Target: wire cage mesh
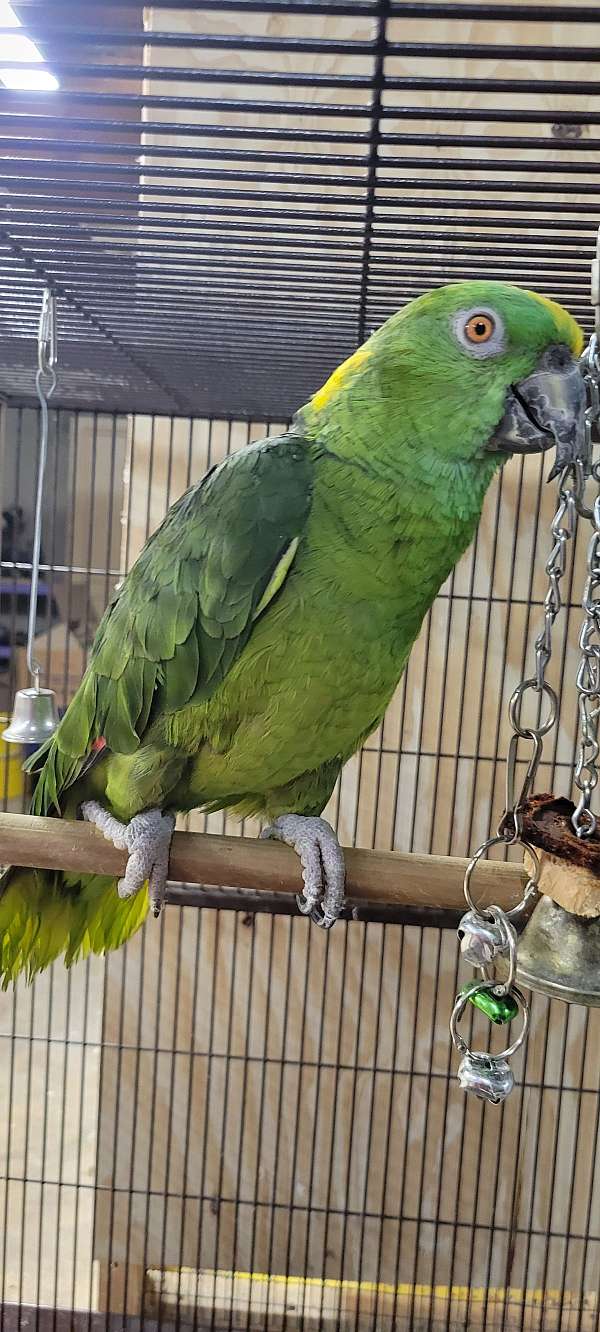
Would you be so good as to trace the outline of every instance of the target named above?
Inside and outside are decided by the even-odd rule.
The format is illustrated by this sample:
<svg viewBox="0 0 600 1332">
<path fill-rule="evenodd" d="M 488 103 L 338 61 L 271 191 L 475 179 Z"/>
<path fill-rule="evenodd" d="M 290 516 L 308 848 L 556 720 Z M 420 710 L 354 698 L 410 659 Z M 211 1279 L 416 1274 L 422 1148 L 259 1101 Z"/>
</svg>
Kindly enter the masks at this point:
<svg viewBox="0 0 600 1332">
<path fill-rule="evenodd" d="M 3 1059 L 3 1315 L 7 1323 L 56 1309 L 215 1327 L 596 1326 L 600 1243 L 596 1157 L 598 1126 L 597 1013 L 534 1000 L 534 1032 L 520 1076 L 521 1088 L 498 1116 L 466 1102 L 454 1079 L 446 1019 L 458 981 L 457 943 L 445 923 L 344 922 L 324 939 L 278 903 L 262 912 L 251 897 L 203 907 L 171 905 L 163 920 L 104 963 L 97 958 L 65 975 L 60 966 L 1 1000 Z M 475 546 L 458 567 L 432 610 L 385 725 L 344 773 L 329 810 L 346 844 L 465 854 L 501 809 L 506 696 L 520 673 L 540 621 L 543 581 L 536 546 L 543 540 L 552 501 L 537 460 L 505 469 L 488 501 Z M 114 584 L 175 496 L 219 457 L 269 429 L 261 424 L 53 412 L 39 643 L 63 703 L 82 670 L 82 650 Z M 569 790 L 575 728 L 572 654 L 585 542 L 576 550 L 570 604 L 553 668 L 563 701 L 556 746 L 542 784 Z M 5 414 L 5 495 L 26 511 L 31 475 L 26 453 L 37 441 L 34 411 L 12 408 Z M 216 816 L 192 816 L 193 826 L 252 834 L 256 829 Z M 3 588 L 20 587 L 24 561 L 6 559 L 2 566 Z M 61 638 L 63 607 L 75 631 Z"/>
<path fill-rule="evenodd" d="M 414 294 L 462 276 L 502 276 L 563 300 L 588 330 L 587 282 L 598 212 L 598 15 L 593 5 L 312 0 L 137 4 L 28 1 L 11 6 L 61 85 L 55 94 L 1 88 L 0 343 L 2 533 L 0 584 L 0 712 L 26 677 L 23 636 L 29 582 L 38 416 L 32 405 L 36 323 L 42 289 L 49 280 L 60 300 L 60 376 L 51 423 L 37 643 L 47 677 L 65 705 L 81 676 L 96 625 L 110 594 L 174 499 L 225 454 L 278 429 L 360 339 Z M 201 911 L 182 888 L 164 915 L 120 952 L 64 972 L 60 965 L 0 1000 L 0 1299 L 2 1326 L 181 1326 L 224 1328 L 599 1328 L 600 1234 L 598 1013 L 533 998 L 534 1034 L 518 1066 L 518 1091 L 500 1111 L 465 1101 L 455 1082 L 446 1021 L 459 980 L 456 941 L 448 919 L 368 912 L 322 937 L 282 903 L 247 894 L 205 894 Z M 551 497 L 539 460 L 508 464 L 488 496 L 477 539 L 436 599 L 383 725 L 346 767 L 327 811 L 345 844 L 463 856 L 485 837 L 502 807 L 508 696 L 523 673 L 540 623 Z M 551 669 L 562 710 L 538 785 L 569 794 L 576 734 L 575 669 L 586 539 L 579 535 Z M 0 751 L 3 807 L 22 809 L 28 793 L 8 751 Z M 259 825 L 194 814 L 190 827 L 254 835 Z"/>
</svg>

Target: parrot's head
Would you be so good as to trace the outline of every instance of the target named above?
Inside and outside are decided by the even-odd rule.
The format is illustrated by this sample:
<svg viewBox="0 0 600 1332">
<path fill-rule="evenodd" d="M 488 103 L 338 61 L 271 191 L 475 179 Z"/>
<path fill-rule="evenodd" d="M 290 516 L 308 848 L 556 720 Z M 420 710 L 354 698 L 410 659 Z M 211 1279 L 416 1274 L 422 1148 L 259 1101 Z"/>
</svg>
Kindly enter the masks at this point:
<svg viewBox="0 0 600 1332">
<path fill-rule="evenodd" d="M 552 476 L 581 454 L 584 444 L 585 389 L 577 361 L 583 347 L 583 334 L 572 316 L 556 302 L 521 288 L 495 281 L 471 281 L 441 287 L 416 299 L 378 329 L 314 396 L 308 410 L 326 426 L 333 410 L 356 423 L 359 411 L 370 407 L 373 427 L 377 416 L 397 425 L 399 440 L 434 449 L 440 461 L 500 465 L 510 454 L 539 452 L 556 447 L 556 459 Z"/>
</svg>

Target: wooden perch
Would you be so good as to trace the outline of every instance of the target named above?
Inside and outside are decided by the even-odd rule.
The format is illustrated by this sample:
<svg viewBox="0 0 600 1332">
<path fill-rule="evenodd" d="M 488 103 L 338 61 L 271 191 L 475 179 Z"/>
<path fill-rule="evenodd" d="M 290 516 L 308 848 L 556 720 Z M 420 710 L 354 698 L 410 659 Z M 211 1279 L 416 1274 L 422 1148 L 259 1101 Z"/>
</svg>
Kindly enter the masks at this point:
<svg viewBox="0 0 600 1332">
<path fill-rule="evenodd" d="M 299 860 L 293 850 L 279 843 L 236 837 L 174 832 L 168 877 L 176 882 L 292 894 L 302 890 Z M 345 852 L 347 868 L 347 896 L 351 901 L 443 910 L 465 910 L 462 887 L 466 861 L 461 859 L 347 848 Z M 122 876 L 126 863 L 126 853 L 115 848 L 98 830 L 86 823 L 5 813 L 0 814 L 0 863 Z M 506 907 L 516 904 L 522 893 L 523 870 L 520 864 L 482 861 L 475 872 L 473 886 L 477 900 Z"/>
</svg>

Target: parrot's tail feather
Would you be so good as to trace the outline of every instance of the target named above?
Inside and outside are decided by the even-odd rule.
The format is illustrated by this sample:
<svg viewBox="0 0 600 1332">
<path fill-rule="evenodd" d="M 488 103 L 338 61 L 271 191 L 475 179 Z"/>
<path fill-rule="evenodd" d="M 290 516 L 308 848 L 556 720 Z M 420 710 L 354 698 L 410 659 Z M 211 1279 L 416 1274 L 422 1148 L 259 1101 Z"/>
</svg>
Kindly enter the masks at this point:
<svg viewBox="0 0 600 1332">
<path fill-rule="evenodd" d="M 103 876 L 80 876 L 52 871 L 11 867 L 0 876 L 0 984 L 4 990 L 23 973 L 29 981 L 62 954 L 67 967 L 90 953 L 101 954 L 118 947 L 131 937 L 143 922 L 148 912 L 148 894 L 143 889 L 133 897 L 123 900 L 118 896 L 116 879 Z"/>
<path fill-rule="evenodd" d="M 38 775 L 30 811 L 34 815 L 47 815 L 54 812 L 61 813 L 60 795 L 69 788 L 81 772 L 85 760 L 64 753 L 60 750 L 53 737 L 24 764 L 24 770 Z"/>
</svg>

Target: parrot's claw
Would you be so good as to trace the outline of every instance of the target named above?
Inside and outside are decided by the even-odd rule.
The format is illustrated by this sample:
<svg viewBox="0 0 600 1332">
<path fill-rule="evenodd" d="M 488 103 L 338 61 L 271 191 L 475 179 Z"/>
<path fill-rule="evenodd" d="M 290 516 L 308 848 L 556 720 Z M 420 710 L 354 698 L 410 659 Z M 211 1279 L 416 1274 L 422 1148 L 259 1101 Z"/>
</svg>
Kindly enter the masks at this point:
<svg viewBox="0 0 600 1332">
<path fill-rule="evenodd" d="M 303 894 L 298 894 L 296 899 L 301 912 L 322 928 L 329 929 L 339 917 L 344 905 L 345 867 L 343 853 L 335 833 L 329 824 L 322 818 L 289 814 L 278 817 L 273 824 L 263 830 L 260 837 L 283 841 L 295 850 L 301 861 L 305 890 Z"/>
<path fill-rule="evenodd" d="M 150 906 L 155 917 L 159 916 L 165 900 L 170 848 L 175 822 L 174 816 L 164 814 L 158 809 L 153 809 L 134 816 L 128 824 L 123 824 L 95 801 L 87 801 L 80 808 L 84 818 L 99 828 L 107 839 L 120 849 L 128 850 L 129 857 L 124 877 L 118 883 L 118 895 L 125 900 L 140 890 L 147 881 Z"/>
</svg>

